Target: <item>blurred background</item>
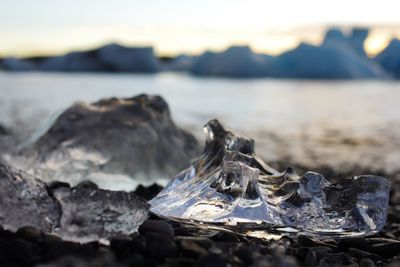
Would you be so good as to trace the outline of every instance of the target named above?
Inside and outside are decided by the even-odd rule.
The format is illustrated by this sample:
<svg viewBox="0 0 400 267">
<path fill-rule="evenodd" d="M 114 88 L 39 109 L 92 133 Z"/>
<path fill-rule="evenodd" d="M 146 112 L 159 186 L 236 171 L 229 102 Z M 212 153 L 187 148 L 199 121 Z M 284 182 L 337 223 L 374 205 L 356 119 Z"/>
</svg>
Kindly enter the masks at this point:
<svg viewBox="0 0 400 267">
<path fill-rule="evenodd" d="M 0 123 L 4 149 L 27 139 L 53 116 L 77 101 L 93 101 L 107 97 L 128 97 L 142 93 L 162 95 L 169 104 L 174 120 L 203 140 L 202 125 L 212 118 L 219 118 L 227 124 L 256 139 L 256 151 L 268 161 L 286 160 L 294 164 L 318 167 L 327 165 L 342 170 L 358 168 L 376 171 L 394 172 L 400 170 L 400 40 L 400 21 L 397 1 L 328 1 L 306 0 L 299 1 L 225 0 L 181 1 L 85 0 L 55 1 L 45 0 L 27 1 L 1 1 L 0 20 Z M 13 142 L 8 138 L 6 133 L 13 133 Z"/>
</svg>

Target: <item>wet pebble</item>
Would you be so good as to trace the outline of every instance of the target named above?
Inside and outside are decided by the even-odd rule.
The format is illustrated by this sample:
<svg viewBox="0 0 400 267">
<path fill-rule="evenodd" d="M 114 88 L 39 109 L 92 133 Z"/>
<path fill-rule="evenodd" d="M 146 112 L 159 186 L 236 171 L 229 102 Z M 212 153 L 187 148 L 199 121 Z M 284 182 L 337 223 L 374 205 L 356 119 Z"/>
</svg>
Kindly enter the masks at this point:
<svg viewBox="0 0 400 267">
<path fill-rule="evenodd" d="M 6 128 L 4 126 L 0 125 L 0 135 L 9 135 L 10 133 L 10 131 Z"/>
<path fill-rule="evenodd" d="M 155 233 L 148 233 L 145 235 L 146 243 L 146 251 L 150 258 L 154 258 L 158 260 L 162 260 L 164 258 L 169 258 L 177 256 L 178 252 L 178 248 L 173 239 L 163 234 Z"/>
<path fill-rule="evenodd" d="M 304 259 L 304 263 L 308 266 L 316 266 L 318 263 L 318 257 L 316 252 L 314 251 L 308 251 L 308 253 L 306 255 Z"/>
<path fill-rule="evenodd" d="M 367 238 L 356 237 L 354 238 L 346 238 L 339 240 L 338 245 L 338 249 L 342 250 L 346 250 L 349 248 L 355 248 L 363 250 L 367 250 L 369 249 L 371 245 Z"/>
<path fill-rule="evenodd" d="M 400 242 L 388 242 L 386 243 L 381 243 L 373 244 L 370 249 L 370 252 L 375 253 L 384 257 L 394 257 L 392 256 L 400 255 Z"/>
<path fill-rule="evenodd" d="M 52 261 L 60 258 L 66 256 L 73 256 L 78 257 L 84 259 L 88 259 L 96 257 L 97 243 L 82 244 L 78 243 L 61 241 L 57 242 L 49 242 L 47 239 L 47 242 L 43 242 L 42 247 L 44 251 L 43 256 L 43 261 Z"/>
<path fill-rule="evenodd" d="M 226 267 L 228 263 L 221 255 L 217 254 L 211 253 L 200 258 L 198 262 L 197 262 L 195 266 L 200 267 L 206 267 L 204 266 L 211 267 Z"/>
<path fill-rule="evenodd" d="M 362 267 L 374 267 L 376 266 L 374 262 L 375 261 L 370 260 L 372 259 L 367 258 L 364 258 L 359 262 L 359 266 Z"/>
<path fill-rule="evenodd" d="M 183 254 L 188 256 L 191 257 L 198 258 L 196 257 L 204 256 L 208 254 L 208 251 L 203 247 L 194 241 L 189 239 L 182 239 L 184 240 L 180 240 L 179 245 L 180 243 L 180 247 L 182 250 Z"/>
<path fill-rule="evenodd" d="M 175 237 L 174 229 L 173 229 L 172 225 L 167 222 L 159 220 L 146 220 L 139 228 L 139 230 L 140 234 L 145 235 L 149 233 L 158 233 L 166 236 L 172 239 L 173 238 Z"/>
<path fill-rule="evenodd" d="M 142 185 L 140 185 L 136 188 L 135 193 L 137 195 L 147 200 L 149 200 L 155 197 L 163 188 L 163 187 L 157 184 L 153 184 L 152 186 L 146 187 Z"/>
<path fill-rule="evenodd" d="M 332 245 L 316 239 L 313 239 L 307 236 L 300 235 L 297 239 L 297 242 L 301 244 L 302 246 L 307 247 L 323 246 L 330 247 L 333 249 L 337 248 L 336 247 L 335 245 Z"/>
<path fill-rule="evenodd" d="M 344 253 L 330 253 L 321 258 L 319 262 L 319 266 L 339 266 L 348 265 L 354 263 L 352 257 Z"/>
<path fill-rule="evenodd" d="M 36 243 L 30 242 L 21 238 L 16 238 L 4 244 L 0 245 L 1 257 L 5 262 L 11 263 L 19 263 L 25 265 L 32 265 L 40 259 L 41 253 L 41 249 Z"/>
<path fill-rule="evenodd" d="M 354 248 L 349 248 L 348 253 L 354 257 L 360 260 L 367 258 L 368 258 L 374 261 L 374 262 L 381 261 L 382 259 L 382 258 L 375 254 L 371 253 L 361 250 Z"/>
<path fill-rule="evenodd" d="M 37 241 L 42 238 L 42 232 L 38 229 L 34 227 L 28 226 L 27 226 L 19 229 L 18 230 L 16 233 L 16 235 L 26 240 L 33 241 L 33 242 Z"/>
<path fill-rule="evenodd" d="M 237 234 L 229 232 L 223 231 L 221 231 L 216 235 L 212 238 L 217 241 L 230 242 L 239 242 L 240 240 L 239 236 Z"/>
<path fill-rule="evenodd" d="M 254 251 L 253 251 L 249 248 L 247 248 L 243 247 L 238 249 L 233 253 L 244 263 L 250 265 L 253 263 L 253 255 Z"/>
</svg>

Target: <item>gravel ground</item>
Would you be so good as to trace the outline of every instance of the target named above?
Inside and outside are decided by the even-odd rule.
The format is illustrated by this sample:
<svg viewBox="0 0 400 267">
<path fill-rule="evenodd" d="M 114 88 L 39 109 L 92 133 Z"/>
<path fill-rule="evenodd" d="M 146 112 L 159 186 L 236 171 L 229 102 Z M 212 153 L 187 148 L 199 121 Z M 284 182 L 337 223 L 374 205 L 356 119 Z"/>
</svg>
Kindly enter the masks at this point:
<svg viewBox="0 0 400 267">
<path fill-rule="evenodd" d="M 400 266 L 400 198 L 398 193 L 400 189 L 400 182 L 393 185 L 387 224 L 382 232 L 374 236 L 363 238 L 350 238 L 338 240 L 320 240 L 302 236 L 295 238 L 284 237 L 276 241 L 269 241 L 241 236 L 233 233 L 223 232 L 196 232 L 173 222 L 166 221 L 153 216 L 139 228 L 139 233 L 128 238 L 111 240 L 109 245 L 105 245 L 94 242 L 83 244 L 63 241 L 54 236 L 43 234 L 39 231 L 31 228 L 22 228 L 16 233 L 0 230 L 0 266 L 29 266 L 64 267 L 75 266 L 79 267 L 132 266 Z M 148 187 L 138 186 L 136 194 L 146 199 L 150 199 L 161 190 L 160 186 L 155 185 Z"/>
</svg>

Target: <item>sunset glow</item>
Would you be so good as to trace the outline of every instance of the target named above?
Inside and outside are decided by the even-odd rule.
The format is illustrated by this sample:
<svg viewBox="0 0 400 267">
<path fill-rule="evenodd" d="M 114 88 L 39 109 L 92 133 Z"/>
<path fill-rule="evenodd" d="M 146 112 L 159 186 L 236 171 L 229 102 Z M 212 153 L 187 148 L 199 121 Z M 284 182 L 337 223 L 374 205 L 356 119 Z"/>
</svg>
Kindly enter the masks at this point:
<svg viewBox="0 0 400 267">
<path fill-rule="evenodd" d="M 251 0 L 251 5 L 246 1 L 231 0 L 203 1 L 199 2 L 189 1 L 126 1 L 122 0 L 114 2 L 99 0 L 58 2 L 47 0 L 28 1 L 17 0 L 3 3 L 0 13 L 0 33 L 2 37 L 0 44 L 0 56 L 26 56 L 59 54 L 74 50 L 83 50 L 97 47 L 112 42 L 116 42 L 132 46 L 153 46 L 159 55 L 198 54 L 206 50 L 221 50 L 233 44 L 245 44 L 251 46 L 255 51 L 275 55 L 296 46 L 302 41 L 317 44 L 321 42 L 324 31 L 328 26 L 335 25 L 346 28 L 353 26 L 367 26 L 373 28 L 366 44 L 366 49 L 371 56 L 382 50 L 393 37 L 400 37 L 400 20 L 397 13 L 396 1 L 386 0 L 381 1 L 379 6 L 374 5 L 374 1 L 363 1 L 362 7 L 359 1 L 319 1 L 315 0 L 295 1 L 284 0 L 275 2 L 256 0 Z"/>
</svg>

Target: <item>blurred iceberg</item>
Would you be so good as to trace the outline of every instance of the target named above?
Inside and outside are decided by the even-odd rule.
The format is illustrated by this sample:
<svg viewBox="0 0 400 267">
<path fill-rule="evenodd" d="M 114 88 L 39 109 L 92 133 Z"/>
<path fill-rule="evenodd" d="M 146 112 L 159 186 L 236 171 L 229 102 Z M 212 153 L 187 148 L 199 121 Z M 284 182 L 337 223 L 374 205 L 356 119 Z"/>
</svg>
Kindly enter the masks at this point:
<svg viewBox="0 0 400 267">
<path fill-rule="evenodd" d="M 264 55 L 256 54 L 247 46 L 234 46 L 229 48 L 225 51 L 220 53 L 206 52 L 195 60 L 190 72 L 196 75 L 213 76 L 240 77 L 259 77 L 268 76 L 267 59 Z"/>
<path fill-rule="evenodd" d="M 368 34 L 368 30 L 364 29 L 354 29 L 348 37 L 340 29 L 331 29 L 327 32 L 322 44 L 318 46 L 302 43 L 294 49 L 275 57 L 254 53 L 248 46 L 235 46 L 230 48 L 225 51 L 218 53 L 208 51 L 194 61 L 191 71 L 193 74 L 207 76 L 242 77 L 263 77 L 286 78 L 327 79 L 352 79 L 375 78 L 385 78 L 387 75 L 380 65 L 367 57 L 363 47 L 364 42 Z"/>
<path fill-rule="evenodd" d="M 0 68 L 10 71 L 27 71 L 31 70 L 42 71 L 91 72 L 120 72 L 143 73 L 155 73 L 161 71 L 186 71 L 192 74 L 205 77 L 214 76 L 237 78 L 256 78 L 261 77 L 307 79 L 386 79 L 400 76 L 399 51 L 400 41 L 394 39 L 385 50 L 374 59 L 370 58 L 364 49 L 364 45 L 369 33 L 368 28 L 354 28 L 348 33 L 336 28 L 327 29 L 322 44 L 316 45 L 301 43 L 295 48 L 276 56 L 273 56 L 257 53 L 247 46 L 232 46 L 221 52 L 207 51 L 200 55 L 179 55 L 174 58 L 163 61 L 163 57 L 157 58 L 152 47 L 128 47 L 117 44 L 109 44 L 93 50 L 73 52 L 61 56 L 23 59 L 15 58 L 6 58 L 1 60 Z"/>
<path fill-rule="evenodd" d="M 106 70 L 106 65 L 98 59 L 96 51 L 92 51 L 80 52 L 74 52 L 61 56 L 51 57 L 43 60 L 39 65 L 39 70 L 46 71 L 66 71 L 79 72 L 102 71 Z"/>
<path fill-rule="evenodd" d="M 391 73 L 397 78 L 400 78 L 400 40 L 396 39 L 393 39 L 389 44 L 380 54 L 376 56 L 375 60 L 386 70 Z"/>
<path fill-rule="evenodd" d="M 101 62 L 108 67 L 111 71 L 122 72 L 157 72 L 159 69 L 158 62 L 154 54 L 153 48 L 149 47 L 134 47 L 130 48 L 126 47 L 116 44 L 111 44 L 98 49 L 98 57 Z"/>
<path fill-rule="evenodd" d="M 13 57 L 8 57 L 10 58 L 6 58 L 0 61 L 0 67 L 6 70 L 13 71 L 28 71 L 35 70 L 36 67 L 34 63 L 28 60 L 21 59 Z"/>
</svg>

